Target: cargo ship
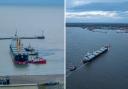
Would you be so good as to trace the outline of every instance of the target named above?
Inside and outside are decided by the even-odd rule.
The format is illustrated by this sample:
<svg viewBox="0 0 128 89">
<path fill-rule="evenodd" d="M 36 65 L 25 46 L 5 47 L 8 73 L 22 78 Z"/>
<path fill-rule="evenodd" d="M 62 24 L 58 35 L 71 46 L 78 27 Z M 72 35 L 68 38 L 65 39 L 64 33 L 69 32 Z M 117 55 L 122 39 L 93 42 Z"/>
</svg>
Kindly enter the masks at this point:
<svg viewBox="0 0 128 89">
<path fill-rule="evenodd" d="M 83 60 L 82 59 L 83 64 L 93 61 L 94 59 L 106 52 L 107 52 L 110 46 L 109 45 L 105 45 L 107 46 L 102 47 L 98 50 L 91 53 L 88 52 L 85 56 Z"/>
<path fill-rule="evenodd" d="M 10 46 L 10 50 L 13 60 L 15 64 L 28 64 L 28 56 L 29 56 L 27 52 L 25 50 L 23 46 L 23 44 L 21 44 L 21 40 L 22 39 L 18 38 L 17 33 L 14 38 L 13 38 L 11 43 Z"/>
<path fill-rule="evenodd" d="M 46 64 L 46 60 L 44 58 L 40 57 L 39 58 L 38 52 L 39 51 L 37 51 L 29 45 L 27 48 L 23 47 L 23 43 L 22 45 L 21 40 L 17 35 L 17 33 L 16 33 L 14 38 L 13 38 L 11 43 L 10 46 L 10 50 L 12 57 L 13 60 L 15 64 L 30 64 L 28 63 L 37 64 Z"/>
</svg>

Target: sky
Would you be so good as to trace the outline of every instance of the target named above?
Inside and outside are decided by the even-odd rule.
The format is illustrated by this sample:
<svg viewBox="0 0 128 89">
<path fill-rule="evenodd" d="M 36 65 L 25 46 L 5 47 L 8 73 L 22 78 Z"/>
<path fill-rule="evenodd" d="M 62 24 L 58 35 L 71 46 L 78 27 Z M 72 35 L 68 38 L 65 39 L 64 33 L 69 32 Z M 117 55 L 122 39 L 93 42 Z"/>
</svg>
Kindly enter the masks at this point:
<svg viewBox="0 0 128 89">
<path fill-rule="evenodd" d="M 128 23 L 128 0 L 66 0 L 66 22 L 80 22 L 97 23 Z"/>
<path fill-rule="evenodd" d="M 63 6 L 64 2 L 64 0 L 0 0 L 0 5 L 47 5 L 45 6 L 49 5 L 58 6 L 56 5 Z"/>
</svg>

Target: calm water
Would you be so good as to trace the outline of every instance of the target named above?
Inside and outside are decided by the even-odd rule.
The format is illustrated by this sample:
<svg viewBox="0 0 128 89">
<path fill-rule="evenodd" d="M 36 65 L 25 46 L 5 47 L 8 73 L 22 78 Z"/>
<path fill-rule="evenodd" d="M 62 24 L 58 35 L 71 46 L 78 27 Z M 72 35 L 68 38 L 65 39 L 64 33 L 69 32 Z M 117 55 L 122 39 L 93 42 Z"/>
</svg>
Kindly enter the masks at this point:
<svg viewBox="0 0 128 89">
<path fill-rule="evenodd" d="M 128 64 L 128 33 L 117 33 L 116 30 L 99 30 L 96 32 L 89 31 L 85 29 L 77 28 L 67 28 L 66 32 L 67 36 L 67 53 L 66 51 L 67 59 L 67 67 L 70 65 L 74 65 L 78 66 L 82 65 L 81 60 L 82 60 L 84 56 L 88 51 L 91 52 L 98 49 L 104 45 L 106 44 L 110 44 L 111 46 L 110 50 L 105 54 L 104 54 L 91 63 L 81 66 L 79 69 L 73 72 L 71 72 L 67 71 L 67 89 L 128 89 L 128 84 L 127 86 L 128 80 L 128 70 L 127 72 Z"/>
<path fill-rule="evenodd" d="M 24 46 L 28 46 L 29 44 L 39 50 L 40 56 L 42 56 L 47 60 L 47 64 L 43 65 L 35 65 L 31 64 L 27 66 L 17 66 L 13 64 L 9 51 L 9 46 L 11 42 L 11 40 L 0 40 L 0 75 L 21 75 L 25 74 L 29 75 L 37 75 L 56 74 L 63 74 L 64 72 L 64 62 L 63 41 L 64 28 L 64 24 L 63 17 L 64 17 L 63 8 L 61 7 L 50 7 L 32 6 L 0 6 L 0 37 L 2 37 L 13 36 L 17 28 L 18 34 L 20 36 L 34 36 L 41 35 L 42 29 L 44 32 L 44 34 L 46 38 L 45 40 L 22 40 Z"/>
</svg>

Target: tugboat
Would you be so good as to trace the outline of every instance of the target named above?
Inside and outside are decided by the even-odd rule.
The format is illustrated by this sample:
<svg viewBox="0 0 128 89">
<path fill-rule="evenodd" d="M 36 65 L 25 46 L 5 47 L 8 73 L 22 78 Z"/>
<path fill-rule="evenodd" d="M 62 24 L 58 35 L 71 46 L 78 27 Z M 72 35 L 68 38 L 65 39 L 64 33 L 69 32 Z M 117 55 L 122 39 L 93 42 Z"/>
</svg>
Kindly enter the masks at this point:
<svg viewBox="0 0 128 89">
<path fill-rule="evenodd" d="M 73 71 L 77 69 L 77 67 L 75 66 L 70 66 L 69 69 L 69 71 Z"/>
<path fill-rule="evenodd" d="M 37 52 L 34 48 L 33 49 L 29 43 L 29 46 L 25 48 L 24 48 L 28 53 L 30 55 L 38 55 L 38 50 Z"/>
<path fill-rule="evenodd" d="M 16 33 L 15 36 L 12 40 L 12 43 L 10 45 L 10 50 L 13 60 L 15 64 L 27 64 L 28 62 L 28 53 L 24 50 L 23 45 L 22 43 L 21 45 L 21 39 L 19 38 L 18 37 Z"/>
<path fill-rule="evenodd" d="M 30 43 L 29 46 L 25 48 L 23 48 L 27 51 L 33 51 L 35 50 L 31 47 Z"/>
<path fill-rule="evenodd" d="M 110 46 L 108 45 L 103 47 L 102 47 L 98 50 L 91 53 L 88 52 L 85 56 L 83 60 L 82 59 L 83 64 L 88 63 L 86 62 L 91 62 L 93 60 L 97 57 L 106 52 L 107 52 Z"/>
<path fill-rule="evenodd" d="M 28 63 L 37 64 L 46 64 L 46 59 L 43 58 L 38 56 L 38 55 L 34 56 L 30 56 L 30 61 L 29 59 Z"/>
</svg>

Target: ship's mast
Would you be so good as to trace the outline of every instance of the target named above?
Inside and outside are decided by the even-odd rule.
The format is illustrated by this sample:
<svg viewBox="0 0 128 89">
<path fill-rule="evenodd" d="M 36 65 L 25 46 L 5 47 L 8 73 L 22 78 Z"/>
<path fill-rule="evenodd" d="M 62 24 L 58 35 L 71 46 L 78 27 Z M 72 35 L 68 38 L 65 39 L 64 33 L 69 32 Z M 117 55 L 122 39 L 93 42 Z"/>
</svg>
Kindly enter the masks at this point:
<svg viewBox="0 0 128 89">
<path fill-rule="evenodd" d="M 16 46 L 19 53 L 21 50 L 21 40 L 18 36 L 17 34 L 17 30 L 16 30 L 15 34 Z"/>
</svg>

